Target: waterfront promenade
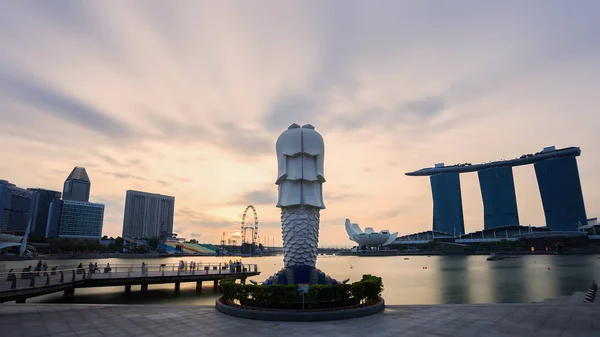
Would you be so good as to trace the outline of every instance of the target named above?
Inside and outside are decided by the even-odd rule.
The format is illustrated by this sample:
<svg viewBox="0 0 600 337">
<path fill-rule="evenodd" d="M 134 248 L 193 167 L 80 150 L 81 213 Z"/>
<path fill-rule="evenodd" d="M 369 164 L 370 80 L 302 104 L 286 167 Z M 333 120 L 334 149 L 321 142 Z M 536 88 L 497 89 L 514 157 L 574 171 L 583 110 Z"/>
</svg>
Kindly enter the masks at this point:
<svg viewBox="0 0 600 337">
<path fill-rule="evenodd" d="M 326 322 L 310 322 L 306 323 L 257 321 L 235 318 L 219 313 L 211 306 L 96 305 L 52 304 L 0 304 L 0 322 L 3 337 L 30 336 L 84 336 L 88 337 L 105 336 L 250 336 L 375 336 L 404 336 L 408 337 L 425 336 L 435 337 L 452 336 L 470 337 L 475 336 L 593 337 L 600 336 L 600 305 L 575 303 L 551 303 L 458 305 L 387 306 L 383 313 L 356 319 Z"/>
<path fill-rule="evenodd" d="M 157 265 L 146 265 L 142 268 L 138 265 L 123 265 L 111 266 L 110 271 L 102 272 L 102 268 L 91 274 L 87 268 L 72 268 L 52 270 L 41 272 L 19 272 L 11 271 L 0 274 L 0 302 L 15 301 L 23 303 L 28 298 L 64 291 L 66 296 L 72 296 L 77 288 L 85 288 L 115 286 L 125 286 L 125 292 L 130 292 L 133 285 L 141 285 L 141 291 L 146 291 L 149 285 L 170 283 L 174 284 L 175 291 L 179 291 L 181 282 L 196 282 L 197 289 L 202 289 L 202 282 L 212 281 L 215 288 L 219 281 L 226 278 L 240 279 L 242 283 L 249 277 L 259 275 L 258 266 L 254 264 L 243 265 L 221 264 L 198 264 L 196 269 L 192 270 L 187 268 L 181 269 L 176 265 L 161 264 Z"/>
</svg>

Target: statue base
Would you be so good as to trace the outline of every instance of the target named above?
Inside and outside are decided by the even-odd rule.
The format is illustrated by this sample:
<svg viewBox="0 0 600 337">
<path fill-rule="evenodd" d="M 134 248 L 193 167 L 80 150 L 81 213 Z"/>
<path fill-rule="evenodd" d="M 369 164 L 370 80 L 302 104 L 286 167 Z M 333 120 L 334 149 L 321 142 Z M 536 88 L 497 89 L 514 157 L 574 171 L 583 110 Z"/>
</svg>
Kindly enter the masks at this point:
<svg viewBox="0 0 600 337">
<path fill-rule="evenodd" d="M 308 284 L 339 284 L 336 280 L 327 275 L 323 272 L 316 268 L 308 266 L 292 266 L 294 267 L 285 268 L 276 273 L 265 281 L 262 285 L 267 285 L 280 284 L 285 285 Z"/>
</svg>

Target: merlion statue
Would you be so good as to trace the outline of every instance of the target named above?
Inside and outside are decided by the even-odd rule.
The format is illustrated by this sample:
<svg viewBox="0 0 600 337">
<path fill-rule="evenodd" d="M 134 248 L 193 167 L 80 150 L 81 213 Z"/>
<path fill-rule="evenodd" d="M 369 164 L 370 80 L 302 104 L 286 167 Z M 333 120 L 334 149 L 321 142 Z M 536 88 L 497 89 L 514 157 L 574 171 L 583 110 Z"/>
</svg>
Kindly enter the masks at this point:
<svg viewBox="0 0 600 337">
<path fill-rule="evenodd" d="M 324 208 L 322 185 L 325 181 L 324 172 L 324 144 L 323 139 L 313 126 L 308 124 L 301 127 L 297 124 L 293 124 L 277 138 L 276 149 L 278 165 L 278 174 L 276 182 L 278 186 L 278 198 L 277 207 L 281 208 L 281 215 L 284 257 L 284 269 L 267 280 L 265 284 L 295 284 L 304 283 L 311 284 L 336 282 L 315 268 L 317 255 L 320 210 Z"/>
</svg>

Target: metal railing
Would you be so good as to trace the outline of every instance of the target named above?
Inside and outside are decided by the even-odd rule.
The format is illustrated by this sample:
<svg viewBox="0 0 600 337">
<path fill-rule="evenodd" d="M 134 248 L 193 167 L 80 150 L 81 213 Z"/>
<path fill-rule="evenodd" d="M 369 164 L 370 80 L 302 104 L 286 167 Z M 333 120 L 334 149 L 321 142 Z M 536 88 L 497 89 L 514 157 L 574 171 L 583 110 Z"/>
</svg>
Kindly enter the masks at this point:
<svg viewBox="0 0 600 337">
<path fill-rule="evenodd" d="M 108 268 L 105 266 L 99 269 L 68 266 L 61 268 L 43 271 L 22 271 L 18 272 L 11 270 L 0 274 L 0 293 L 23 289 L 42 287 L 69 283 L 89 279 L 117 279 L 147 277 L 180 276 L 193 275 L 219 275 L 253 273 L 258 272 L 258 265 L 254 264 L 230 264 L 226 263 L 198 264 L 191 266 L 188 262 L 187 269 L 185 265 L 181 269 L 178 264 L 162 264 L 146 265 L 120 264 L 112 265 Z"/>
<path fill-rule="evenodd" d="M 171 276 L 196 275 L 214 275 L 258 272 L 258 265 L 254 264 L 216 263 L 206 263 L 185 264 L 182 266 L 176 263 L 170 264 L 150 264 L 146 265 L 136 264 L 117 264 L 100 266 L 96 267 L 84 266 L 81 267 L 65 266 L 69 268 L 85 269 L 87 273 L 87 278 L 127 278 L 144 276 L 148 277 Z"/>
<path fill-rule="evenodd" d="M 594 302 L 596 295 L 598 287 L 596 282 L 594 280 L 584 296 L 583 302 L 585 303 L 589 303 Z"/>
<path fill-rule="evenodd" d="M 505 238 L 507 237 L 487 238 L 478 238 L 475 237 L 471 238 L 456 239 L 454 243 L 468 243 L 489 242 L 499 242 L 503 240 L 512 241 L 516 241 L 519 239 L 515 237 L 511 237 Z"/>
<path fill-rule="evenodd" d="M 22 271 L 18 272 L 11 269 L 7 272 L 0 273 L 0 293 L 23 289 L 45 287 L 56 285 L 72 283 L 78 281 L 84 280 L 87 272 L 72 268 L 70 269 L 58 269 L 42 271 Z"/>
</svg>

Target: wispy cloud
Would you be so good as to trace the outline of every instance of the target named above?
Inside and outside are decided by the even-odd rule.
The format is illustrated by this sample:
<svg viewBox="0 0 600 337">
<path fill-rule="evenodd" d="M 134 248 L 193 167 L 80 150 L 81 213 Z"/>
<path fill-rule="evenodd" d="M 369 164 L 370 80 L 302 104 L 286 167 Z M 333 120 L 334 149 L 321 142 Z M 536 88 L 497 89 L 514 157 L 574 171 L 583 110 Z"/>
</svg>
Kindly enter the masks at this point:
<svg viewBox="0 0 600 337">
<path fill-rule="evenodd" d="M 121 138 L 130 135 L 126 127 L 117 120 L 110 117 L 104 113 L 89 105 L 54 88 L 50 85 L 23 73 L 18 73 L 14 71 L 7 71 L 0 68 L 0 90 L 4 92 L 8 99 L 16 100 L 22 104 L 34 107 L 40 112 L 50 114 L 54 117 L 78 125 L 91 131 L 103 134 L 110 137 L 117 137 Z"/>
<path fill-rule="evenodd" d="M 123 172 L 102 172 L 106 175 L 119 179 L 134 179 L 140 181 L 145 181 L 146 179 L 142 177 Z"/>
<path fill-rule="evenodd" d="M 277 202 L 277 190 L 274 184 L 274 188 L 270 189 L 265 189 L 259 190 L 249 191 L 233 199 L 231 202 L 232 205 L 267 205 L 274 206 Z"/>
</svg>

